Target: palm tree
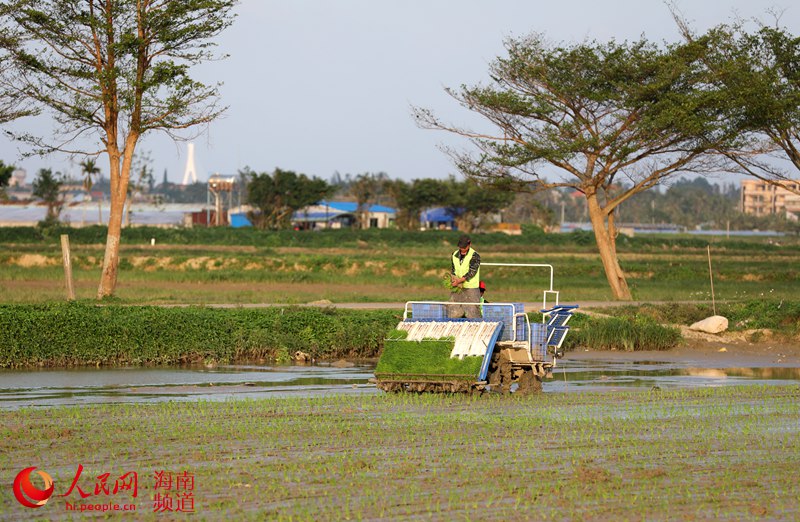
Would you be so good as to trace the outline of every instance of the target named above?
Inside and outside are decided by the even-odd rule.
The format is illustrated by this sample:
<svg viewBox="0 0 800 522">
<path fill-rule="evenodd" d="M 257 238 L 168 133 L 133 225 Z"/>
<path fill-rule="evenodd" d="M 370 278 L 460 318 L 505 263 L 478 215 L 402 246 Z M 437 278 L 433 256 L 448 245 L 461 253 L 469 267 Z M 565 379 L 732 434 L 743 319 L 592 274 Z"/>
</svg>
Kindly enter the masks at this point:
<svg viewBox="0 0 800 522">
<path fill-rule="evenodd" d="M 81 168 L 83 173 L 85 177 L 83 183 L 83 187 L 89 194 L 93 185 L 92 176 L 96 175 L 100 173 L 100 169 L 96 165 L 96 159 L 88 158 L 80 163 Z"/>
</svg>

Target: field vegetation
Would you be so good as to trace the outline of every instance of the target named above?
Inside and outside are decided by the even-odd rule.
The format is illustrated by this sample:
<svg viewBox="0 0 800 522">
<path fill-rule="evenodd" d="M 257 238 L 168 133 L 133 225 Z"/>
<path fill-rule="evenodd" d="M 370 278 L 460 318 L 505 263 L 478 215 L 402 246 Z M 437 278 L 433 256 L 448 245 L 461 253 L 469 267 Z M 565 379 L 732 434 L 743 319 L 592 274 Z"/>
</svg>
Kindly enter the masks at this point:
<svg viewBox="0 0 800 522">
<path fill-rule="evenodd" d="M 613 393 L 545 394 L 535 397 L 388 394 L 224 402 L 174 402 L 151 405 L 112 405 L 0 411 L 0 474 L 9 477 L 32 465 L 54 476 L 56 496 L 66 493 L 80 463 L 84 468 L 78 485 L 83 491 L 94 492 L 95 477 L 110 473 L 109 483 L 129 470 L 139 473 L 139 498 L 131 499 L 129 492 L 80 499 L 75 491 L 67 499 L 55 496 L 35 514 L 49 520 L 82 519 L 88 514 L 67 512 L 65 502 L 135 502 L 137 520 L 163 520 L 169 513 L 153 513 L 154 471 L 192 474 L 195 516 L 205 519 L 251 520 L 359 520 L 363 519 L 500 520 L 791 520 L 800 518 L 799 452 L 800 387 L 751 386 Z M 0 512 L 14 520 L 31 515 L 8 494 L 0 496 Z"/>
<path fill-rule="evenodd" d="M 101 306 L 91 303 L 38 305 L 0 305 L 0 368 L 88 365 L 141 365 L 190 363 L 213 364 L 232 361 L 263 360 L 289 362 L 298 350 L 316 359 L 363 358 L 377 356 L 387 334 L 399 321 L 399 312 L 395 310 L 344 310 L 312 307 L 296 308 L 276 307 L 252 309 L 176 308 L 152 306 Z"/>
<path fill-rule="evenodd" d="M 137 228 L 127 229 L 118 297 L 104 301 L 99 309 L 91 299 L 102 260 L 104 227 L 74 229 L 42 228 L 0 228 L 0 281 L 3 354 L 0 367 L 49 365 L 210 363 L 249 359 L 286 360 L 298 349 L 322 359 L 379 356 L 384 339 L 399 320 L 401 309 L 354 313 L 326 308 L 326 303 L 403 302 L 409 300 L 445 300 L 448 296 L 439 283 L 458 232 L 431 231 L 426 233 L 384 230 L 305 232 L 220 229 L 171 229 Z M 567 349 L 588 346 L 598 349 L 631 350 L 671 349 L 682 340 L 674 325 L 687 325 L 711 314 L 707 246 L 712 245 L 715 292 L 718 312 L 729 317 L 733 329 L 769 329 L 791 339 L 800 333 L 798 304 L 800 241 L 785 237 L 780 245 L 768 240 L 653 236 L 624 238 L 619 241 L 623 261 L 638 300 L 667 304 L 616 307 L 602 312 L 613 317 L 587 317 L 579 313 L 567 338 Z M 610 294 L 589 233 L 548 234 L 528 227 L 522 235 L 477 234 L 472 237 L 485 262 L 550 263 L 554 266 L 554 284 L 562 303 L 609 300 Z M 483 267 L 488 302 L 541 302 L 543 290 L 549 287 L 549 270 Z M 59 236 L 62 231 L 71 235 L 78 304 L 55 304 L 64 298 Z M 233 305 L 276 304 L 281 308 L 235 308 L 222 311 L 202 306 L 217 303 Z M 291 307 L 307 303 L 322 305 L 317 309 Z M 200 305 L 187 308 L 152 305 Z"/>
<path fill-rule="evenodd" d="M 401 309 L 351 310 L 328 307 L 280 307 L 234 308 L 142 306 L 81 302 L 76 303 L 24 304 L 0 305 L 0 368 L 14 368 L 118 365 L 214 364 L 251 361 L 290 362 L 298 350 L 317 360 L 382 358 L 376 373 L 396 373 L 399 367 L 406 372 L 477 376 L 482 358 L 449 359 L 453 340 L 416 342 L 403 340 L 405 332 L 392 331 L 403 317 Z M 663 350 L 675 346 L 682 339 L 675 328 L 660 325 L 650 318 L 624 318 L 592 317 L 578 314 L 567 348 L 590 346 L 596 349 L 625 350 Z M 531 321 L 541 320 L 539 313 L 530 313 Z"/>
<path fill-rule="evenodd" d="M 780 299 L 759 299 L 743 301 L 717 303 L 715 312 L 729 319 L 729 331 L 770 330 L 773 334 L 790 339 L 800 335 L 800 302 Z M 635 317 L 641 320 L 650 320 L 660 323 L 689 325 L 714 314 L 714 307 L 708 303 L 677 303 L 673 304 L 644 304 L 635 306 L 627 305 L 603 308 L 599 311 L 605 314 L 628 318 Z"/>
<path fill-rule="evenodd" d="M 426 233 L 385 230 L 303 232 L 230 229 L 172 229 L 134 228 L 126 230 L 123 240 L 120 285 L 115 297 L 119 302 L 133 304 L 283 303 L 295 304 L 326 299 L 335 302 L 402 302 L 415 299 L 446 300 L 439 281 L 459 233 L 432 230 Z M 796 238 L 782 238 L 779 245 L 768 239 L 728 240 L 723 238 L 671 237 L 621 237 L 618 243 L 622 262 L 637 301 L 705 301 L 711 298 L 706 247 L 712 248 L 715 293 L 718 300 L 791 299 L 800 293 L 798 270 L 800 243 Z M 30 303 L 63 299 L 63 273 L 58 235 L 64 231 L 70 233 L 77 297 L 93 298 L 102 260 L 103 226 L 82 229 L 0 228 L 0 290 L 3 302 Z M 532 227 L 519 237 L 496 233 L 474 235 L 473 243 L 485 262 L 550 263 L 555 269 L 554 285 L 563 303 L 612 298 L 590 233 L 546 234 Z M 549 286 L 548 270 L 485 267 L 481 275 L 488 285 L 488 301 L 541 301 L 541 291 Z"/>
</svg>

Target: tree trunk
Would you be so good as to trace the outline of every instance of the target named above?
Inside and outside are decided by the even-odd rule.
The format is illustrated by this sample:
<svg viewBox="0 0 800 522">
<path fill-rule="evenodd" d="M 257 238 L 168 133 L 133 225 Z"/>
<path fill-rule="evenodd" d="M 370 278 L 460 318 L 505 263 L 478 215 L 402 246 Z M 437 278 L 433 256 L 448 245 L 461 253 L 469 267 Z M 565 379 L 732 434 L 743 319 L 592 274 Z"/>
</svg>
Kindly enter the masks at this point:
<svg viewBox="0 0 800 522">
<path fill-rule="evenodd" d="M 631 300 L 632 298 L 624 273 L 619 265 L 615 239 L 607 229 L 605 214 L 600 206 L 596 195 L 587 193 L 586 196 L 588 209 L 599 252 L 609 284 L 615 299 L 620 300 Z"/>
<path fill-rule="evenodd" d="M 124 197 L 120 203 L 118 196 L 112 192 L 106 244 L 103 266 L 100 283 L 97 296 L 100 299 L 113 295 L 117 283 L 119 260 L 119 250 L 124 203 Z"/>
<path fill-rule="evenodd" d="M 100 282 L 97 295 L 98 300 L 113 295 L 117 284 L 119 262 L 120 258 L 119 253 L 123 216 L 126 204 L 131 164 L 137 138 L 129 135 L 126 144 L 125 152 L 120 163 L 120 154 L 116 147 L 109 146 L 108 151 L 110 162 L 110 179 L 111 183 L 110 198 L 110 211 L 105 252 Z"/>
<path fill-rule="evenodd" d="M 460 215 L 454 219 L 454 220 L 459 231 L 466 233 L 473 233 L 473 221 L 471 215 L 467 213 Z"/>
</svg>

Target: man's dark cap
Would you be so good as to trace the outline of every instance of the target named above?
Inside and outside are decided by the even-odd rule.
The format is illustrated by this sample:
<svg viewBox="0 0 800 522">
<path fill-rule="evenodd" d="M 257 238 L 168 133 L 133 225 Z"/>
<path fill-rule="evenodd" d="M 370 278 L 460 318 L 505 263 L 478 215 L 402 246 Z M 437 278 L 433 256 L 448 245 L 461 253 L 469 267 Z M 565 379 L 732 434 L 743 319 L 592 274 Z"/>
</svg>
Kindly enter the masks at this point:
<svg viewBox="0 0 800 522">
<path fill-rule="evenodd" d="M 469 246 L 471 242 L 470 237 L 467 235 L 463 235 L 459 238 L 458 243 L 458 247 L 461 248 L 465 248 Z"/>
</svg>

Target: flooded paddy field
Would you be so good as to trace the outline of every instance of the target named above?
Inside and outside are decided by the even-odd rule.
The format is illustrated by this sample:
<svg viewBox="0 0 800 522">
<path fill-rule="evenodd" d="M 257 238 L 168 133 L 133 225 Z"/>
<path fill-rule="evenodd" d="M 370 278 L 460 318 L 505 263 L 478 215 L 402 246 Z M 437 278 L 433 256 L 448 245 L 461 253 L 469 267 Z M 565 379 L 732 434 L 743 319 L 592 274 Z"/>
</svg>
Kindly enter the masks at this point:
<svg viewBox="0 0 800 522">
<path fill-rule="evenodd" d="M 0 371 L 0 409 L 114 403 L 143 403 L 186 400 L 217 400 L 375 393 L 381 393 L 368 381 L 373 375 L 374 363 L 349 363 L 344 367 L 327 364 L 290 366 L 248 365 L 165 367 L 98 368 L 59 370 Z M 544 382 L 544 393 L 571 393 L 585 391 L 609 391 L 688 388 L 745 384 L 800 384 L 800 368 L 784 366 L 764 366 L 718 367 L 696 360 L 681 361 L 636 359 L 621 359 L 594 354 L 592 358 L 568 359 L 559 360 L 552 377 Z M 742 364 L 761 364 L 757 361 L 731 361 Z"/>
<path fill-rule="evenodd" d="M 795 479 L 800 462 L 800 364 L 797 350 L 774 346 L 757 347 L 727 343 L 662 352 L 571 352 L 558 363 L 542 394 L 529 396 L 488 393 L 483 395 L 385 394 L 369 383 L 375 366 L 367 362 L 287 366 L 241 364 L 224 366 L 108 368 L 0 372 L 0 479 L 10 485 L 22 470 L 33 466 L 53 477 L 54 491 L 46 505 L 32 510 L 22 505 L 8 487 L 0 495 L 0 520 L 79 520 L 131 518 L 129 513 L 108 512 L 118 506 L 133 508 L 137 521 L 183 518 L 176 510 L 190 510 L 198 519 L 262 520 L 800 520 L 800 483 Z M 160 478 L 166 475 L 191 479 L 192 490 L 166 491 Z M 138 492 L 112 488 L 133 473 L 138 478 Z"/>
<path fill-rule="evenodd" d="M 133 506 L 137 520 L 171 520 L 185 517 L 175 509 L 191 510 L 199 520 L 787 520 L 800 519 L 800 483 L 795 479 L 800 462 L 800 385 L 750 385 L 568 393 L 545 393 L 534 396 L 488 394 L 484 396 L 364 393 L 317 396 L 213 401 L 201 400 L 0 410 L 0 477 L 9 485 L 22 470 L 34 466 L 53 477 L 54 491 L 47 504 L 34 510 L 19 504 L 8 486 L 0 495 L 0 520 L 41 520 L 130 519 L 130 514 L 77 512 L 85 506 Z M 136 473 L 139 490 L 111 489 Z M 182 490 L 165 489 L 165 475 L 182 478 Z"/>
<path fill-rule="evenodd" d="M 343 368 L 326 365 L 267 366 L 263 365 L 230 365 L 207 368 L 202 366 L 106 368 L 15 371 L 0 371 L 0 409 L 9 408 L 112 403 L 142 403 L 181 400 L 222 400 L 238 398 L 308 396 L 375 391 L 368 381 L 372 374 L 372 365 L 355 365 Z"/>
</svg>

